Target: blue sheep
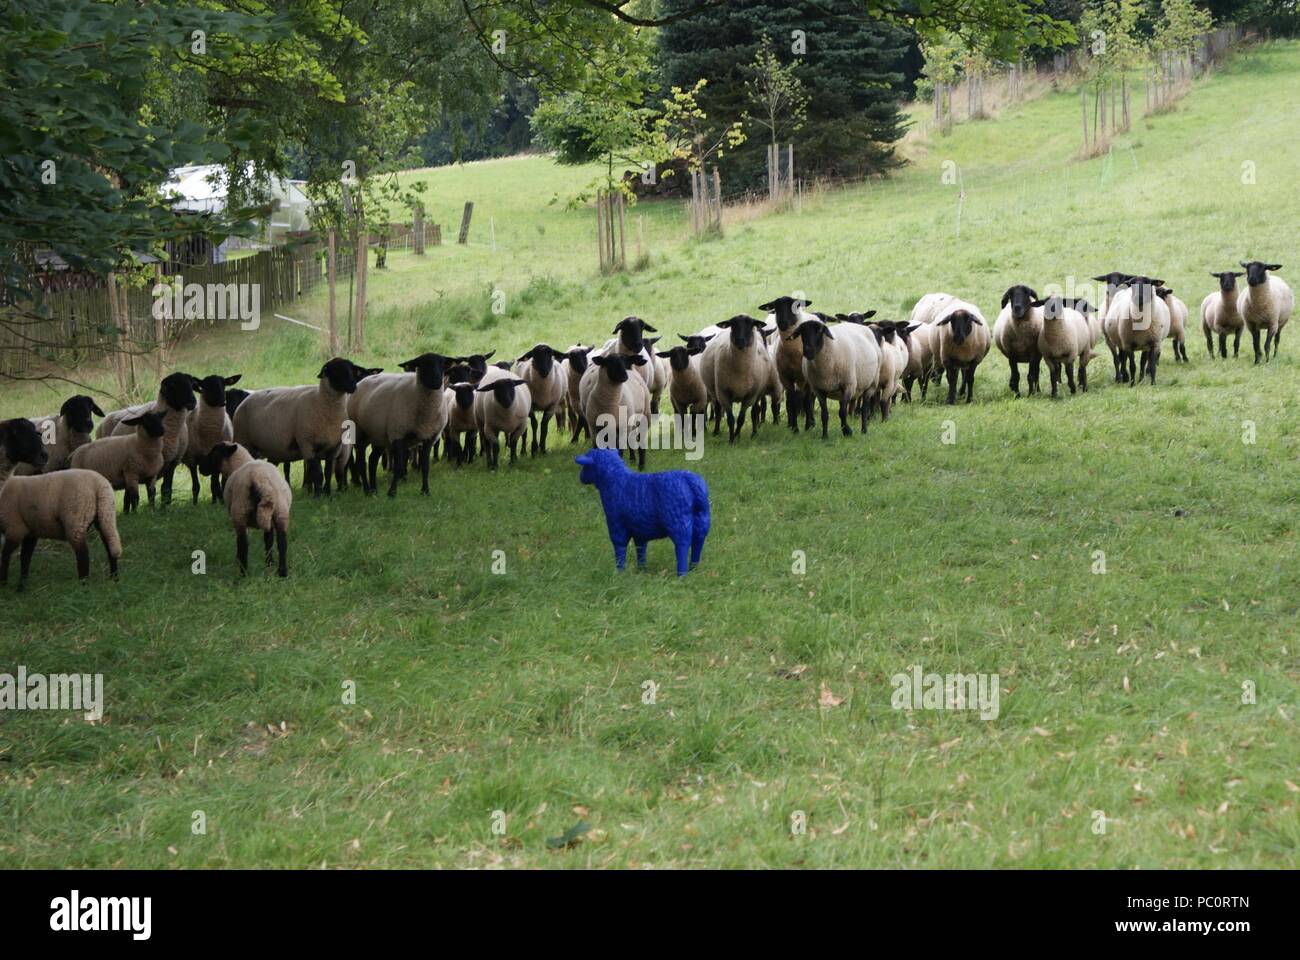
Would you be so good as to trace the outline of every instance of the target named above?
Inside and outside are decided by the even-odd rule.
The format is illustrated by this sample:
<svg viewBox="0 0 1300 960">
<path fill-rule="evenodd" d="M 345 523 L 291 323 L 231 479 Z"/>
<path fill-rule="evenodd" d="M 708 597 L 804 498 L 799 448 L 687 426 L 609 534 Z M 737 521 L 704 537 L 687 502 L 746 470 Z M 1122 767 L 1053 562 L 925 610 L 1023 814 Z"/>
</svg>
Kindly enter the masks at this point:
<svg viewBox="0 0 1300 960">
<path fill-rule="evenodd" d="M 625 569 L 628 540 L 635 541 L 639 568 L 645 566 L 647 541 L 665 538 L 672 539 L 675 548 L 678 576 L 684 576 L 688 568 L 688 546 L 690 567 L 697 565 L 710 527 L 710 510 L 707 486 L 702 478 L 693 472 L 681 470 L 642 475 L 630 469 L 614 449 L 594 449 L 574 459 L 582 468 L 580 478 L 582 483 L 595 485 L 599 491 L 618 570 Z"/>
</svg>

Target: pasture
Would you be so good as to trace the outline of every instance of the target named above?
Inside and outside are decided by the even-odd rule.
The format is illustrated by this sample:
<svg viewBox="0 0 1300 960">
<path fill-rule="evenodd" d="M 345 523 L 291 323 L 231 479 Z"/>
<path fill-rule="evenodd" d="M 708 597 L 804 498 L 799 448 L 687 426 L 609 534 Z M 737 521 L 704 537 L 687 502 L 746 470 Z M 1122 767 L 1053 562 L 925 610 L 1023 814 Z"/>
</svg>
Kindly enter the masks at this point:
<svg viewBox="0 0 1300 960">
<path fill-rule="evenodd" d="M 692 242 L 679 205 L 639 204 L 650 262 L 636 272 L 599 276 L 592 213 L 565 204 L 594 174 L 530 156 L 424 171 L 430 215 L 450 238 L 464 200 L 476 201 L 472 244 L 389 256 L 389 269 L 371 273 L 365 365 L 388 366 L 426 350 L 517 356 L 536 343 L 601 342 L 621 316 L 639 314 L 670 339 L 796 290 L 827 312 L 871 308 L 899 320 L 922 293 L 941 289 L 978 303 L 991 322 L 1007 285 L 1078 282 L 1116 268 L 1160 276 L 1190 305 L 1187 366 L 1164 354 L 1156 387 L 1115 385 L 1106 353 L 1092 363 L 1088 394 L 1013 399 L 996 350 L 978 369 L 973 405 L 901 404 L 864 438 L 792 434 L 772 422 L 731 446 L 709 435 L 699 462 L 651 451 L 649 469 L 697 469 L 712 491 L 713 525 L 700 568 L 679 581 L 667 541 L 652 543 L 648 571 L 616 574 L 596 494 L 579 484 L 570 444 L 498 472 L 436 464 L 428 499 L 408 480 L 394 501 L 355 490 L 315 501 L 295 489 L 289 578 L 236 577 L 230 521 L 178 473 L 176 503 L 118 520 L 125 549 L 120 583 L 110 584 L 96 543 L 89 587 L 79 588 L 65 544 L 42 543 L 27 594 L 4 590 L 0 663 L 33 671 L 103 673 L 107 709 L 99 724 L 65 712 L 0 713 L 0 867 L 858 866 L 885 867 L 1294 867 L 1300 842 L 1300 638 L 1296 635 L 1300 334 L 1290 330 L 1272 364 L 1208 360 L 1195 309 L 1221 271 L 1245 259 L 1274 260 L 1296 282 L 1300 113 L 1300 43 L 1249 47 L 1196 87 L 1174 112 L 1137 121 L 1108 158 L 1077 162 L 1078 90 L 1053 93 L 932 141 L 891 180 L 805 195 L 801 211 L 735 220 L 719 240 Z M 314 332 L 267 317 L 260 330 L 207 329 L 179 346 L 174 369 L 243 375 L 242 387 L 309 382 L 324 356 Z M 1001 713 L 891 708 L 892 678 L 918 664 L 924 672 L 998 674 Z M 5 385 L 0 417 L 55 410 L 66 384 Z M 324 325 L 323 287 L 294 317 Z M 590 832 L 562 849 L 547 843 L 581 820 Z M 194 550 L 206 552 L 206 574 L 192 573 Z M 108 370 L 78 374 L 108 388 Z"/>
</svg>

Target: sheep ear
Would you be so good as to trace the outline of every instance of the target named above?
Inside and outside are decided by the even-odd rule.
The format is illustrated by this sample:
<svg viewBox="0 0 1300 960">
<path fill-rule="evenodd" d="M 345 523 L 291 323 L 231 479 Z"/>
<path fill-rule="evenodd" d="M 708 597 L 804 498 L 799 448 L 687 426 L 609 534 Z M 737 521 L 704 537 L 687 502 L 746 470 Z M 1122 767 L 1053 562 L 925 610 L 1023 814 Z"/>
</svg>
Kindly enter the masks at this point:
<svg viewBox="0 0 1300 960">
<path fill-rule="evenodd" d="M 663 338 L 661 337 L 655 337 L 653 338 L 645 338 L 643 342 L 649 345 L 653 345 Z"/>
<path fill-rule="evenodd" d="M 703 337 L 702 340 L 707 343 L 707 342 L 712 340 L 717 334 L 710 334 Z"/>
<path fill-rule="evenodd" d="M 1009 288 L 1004 294 L 1001 300 L 1001 306 L 1006 307 L 1010 301 L 1011 291 Z M 1099 280 L 1102 278 L 1093 278 Z"/>
<path fill-rule="evenodd" d="M 317 376 L 318 379 L 326 376 L 326 369 L 324 365 L 318 373 Z"/>
<path fill-rule="evenodd" d="M 621 320 L 614 327 L 611 331 L 611 334 L 616 334 L 625 326 L 625 321 Z"/>
<path fill-rule="evenodd" d="M 193 389 L 197 390 L 201 390 L 203 386 L 203 382 L 201 379 L 191 376 L 189 378 L 191 382 Z"/>
<path fill-rule="evenodd" d="M 688 347 L 687 350 L 688 355 L 698 355 L 704 352 L 704 346 L 696 346 L 694 347 Z"/>
<path fill-rule="evenodd" d="M 1031 306 L 1035 308 L 1040 308 L 1044 306 L 1049 302 L 1045 299 L 1035 299 L 1031 302 Z M 1004 301 L 1004 306 L 1006 305 Z"/>
<path fill-rule="evenodd" d="M 527 384 L 526 380 L 516 378 L 507 382 L 514 386 L 523 386 Z"/>
<path fill-rule="evenodd" d="M 606 357 L 602 355 L 597 355 L 590 358 L 592 362 L 598 366 L 604 366 L 608 362 Z"/>
<path fill-rule="evenodd" d="M 1281 264 L 1267 264 L 1266 269 L 1273 272 L 1279 271 L 1283 268 Z"/>
<path fill-rule="evenodd" d="M 657 329 L 650 325 L 642 321 L 642 327 L 643 331 L 648 331 L 654 333 L 658 333 Z"/>
<path fill-rule="evenodd" d="M 835 314 L 834 319 L 840 322 L 852 322 L 849 316 L 845 314 Z M 825 322 L 824 318 L 822 322 Z"/>
<path fill-rule="evenodd" d="M 941 326 L 950 324 L 951 317 L 949 314 L 941 319 L 935 322 L 934 326 Z"/>
<path fill-rule="evenodd" d="M 875 310 L 870 310 L 863 313 L 864 318 L 870 318 L 876 315 L 877 311 Z"/>
<path fill-rule="evenodd" d="M 224 379 L 225 386 L 231 386 L 239 382 L 242 376 L 237 374 Z"/>
<path fill-rule="evenodd" d="M 1246 275 L 1244 272 L 1236 271 L 1230 271 L 1231 275 L 1235 278 L 1239 278 Z"/>
<path fill-rule="evenodd" d="M 835 339 L 834 335 L 830 331 L 829 327 L 826 327 L 823 331 L 824 336 L 829 339 Z"/>
<path fill-rule="evenodd" d="M 628 363 L 639 366 L 644 365 L 646 362 L 645 356 L 638 354 L 637 355 L 628 357 Z"/>
<path fill-rule="evenodd" d="M 672 353 L 671 351 L 664 352 L 662 351 L 657 351 L 655 354 L 658 358 L 671 359 Z"/>
<path fill-rule="evenodd" d="M 690 342 L 690 336 L 678 334 L 678 338 L 688 343 Z"/>
<path fill-rule="evenodd" d="M 534 354 L 534 350 L 529 350 L 529 351 L 517 358 L 516 362 L 519 363 L 532 359 Z"/>
<path fill-rule="evenodd" d="M 475 392 L 489 392 L 493 391 L 496 382 L 481 386 L 475 386 Z"/>
<path fill-rule="evenodd" d="M 730 328 L 731 324 L 731 320 L 726 320 L 718 323 L 717 326 L 725 329 Z"/>
<path fill-rule="evenodd" d="M 142 415 L 131 418 L 122 420 L 121 423 L 128 425 L 137 425 L 143 422 L 144 416 Z"/>
<path fill-rule="evenodd" d="M 775 300 L 758 306 L 758 309 L 763 311 L 772 312 L 776 310 L 777 304 Z"/>
<path fill-rule="evenodd" d="M 1222 279 L 1223 274 L 1212 272 L 1208 274 L 1215 279 Z"/>
<path fill-rule="evenodd" d="M 1159 287 L 1164 285 L 1164 281 L 1161 279 L 1149 279 L 1149 281 L 1153 286 Z"/>
<path fill-rule="evenodd" d="M 970 314 L 969 317 L 972 323 L 978 325 L 983 325 L 983 321 L 977 316 Z"/>
<path fill-rule="evenodd" d="M 1245 268 L 1249 266 L 1248 262 L 1243 261 L 1239 261 L 1239 265 Z"/>
<path fill-rule="evenodd" d="M 91 410 L 96 416 L 103 417 L 106 415 L 98 405 L 92 401 L 91 404 Z"/>
</svg>

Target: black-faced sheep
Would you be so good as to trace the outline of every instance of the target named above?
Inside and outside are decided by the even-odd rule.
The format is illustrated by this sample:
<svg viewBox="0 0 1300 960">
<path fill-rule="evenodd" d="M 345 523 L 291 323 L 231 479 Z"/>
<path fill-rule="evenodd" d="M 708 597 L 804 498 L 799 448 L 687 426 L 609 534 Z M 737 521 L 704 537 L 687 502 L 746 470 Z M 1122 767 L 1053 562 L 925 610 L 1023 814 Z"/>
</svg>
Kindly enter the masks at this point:
<svg viewBox="0 0 1300 960">
<path fill-rule="evenodd" d="M 1034 304 L 1040 300 L 1035 290 L 1024 285 L 1013 285 L 1004 292 L 1001 302 L 1001 310 L 994 326 L 993 337 L 994 343 L 1007 360 L 1010 368 L 1009 388 L 1018 398 L 1020 394 L 1019 364 L 1027 364 L 1027 393 L 1031 395 L 1038 392 L 1041 360 L 1038 343 L 1043 324 L 1042 310 Z"/>
<path fill-rule="evenodd" d="M 1230 333 L 1234 336 L 1233 353 L 1234 359 L 1238 354 L 1241 337 L 1245 324 L 1238 306 L 1237 279 L 1246 274 L 1236 271 L 1222 271 L 1209 274 L 1219 281 L 1219 289 L 1203 298 L 1200 308 L 1202 326 L 1211 360 L 1215 355 L 1213 339 L 1217 334 L 1219 345 L 1220 358 L 1227 358 L 1227 338 Z"/>
<path fill-rule="evenodd" d="M 1261 360 L 1260 330 L 1267 331 L 1262 356 L 1266 361 L 1276 354 L 1281 331 L 1288 321 L 1294 307 L 1294 292 L 1282 279 L 1268 275 L 1270 271 L 1279 271 L 1283 265 L 1258 261 L 1240 263 L 1246 269 L 1247 287 L 1238 297 L 1238 311 L 1252 336 L 1255 364 Z"/>
<path fill-rule="evenodd" d="M 956 403 L 958 374 L 961 378 L 961 388 L 967 403 L 972 402 L 975 369 L 987 354 L 990 346 L 990 335 L 982 314 L 976 306 L 967 302 L 955 299 L 949 301 L 940 311 L 934 321 L 936 329 L 938 368 L 946 372 L 949 388 L 947 403 Z"/>
<path fill-rule="evenodd" d="M 162 414 L 165 430 L 162 448 L 163 463 L 162 476 L 162 501 L 165 505 L 171 501 L 174 472 L 185 454 L 188 444 L 189 413 L 198 406 L 195 391 L 196 378 L 186 373 L 178 372 L 169 375 L 162 380 L 157 398 L 151 403 L 140 404 L 108 413 L 101 422 L 96 432 L 96 437 L 129 436 L 134 433 L 134 427 L 123 424 L 126 419 L 136 417 L 146 411 Z M 146 484 L 150 502 L 154 502 L 154 479 L 150 478 Z"/>
<path fill-rule="evenodd" d="M 11 554 L 21 546 L 19 591 L 23 589 L 28 578 L 31 559 L 39 538 L 67 541 L 75 554 L 78 577 L 84 582 L 88 579 L 90 562 L 85 536 L 92 525 L 98 530 L 105 547 L 111 577 L 115 578 L 122 549 L 116 525 L 115 500 L 110 483 L 96 472 L 72 468 L 44 475 L 11 478 L 0 490 L 0 531 L 5 542 L 0 554 L 0 585 L 7 583 Z"/>
<path fill-rule="evenodd" d="M 152 483 L 164 466 L 165 462 L 163 453 L 166 434 L 166 415 L 147 410 L 140 415 L 122 420 L 113 436 L 94 440 L 75 451 L 71 460 L 71 466 L 78 469 L 92 470 L 104 476 L 115 489 L 124 490 L 124 512 L 129 513 L 138 508 L 139 500 L 138 485 L 142 482 L 146 484 L 151 505 L 154 501 Z M 121 435 L 122 428 L 134 431 L 131 435 Z"/>
<path fill-rule="evenodd" d="M 223 479 L 224 500 L 236 534 L 237 559 L 241 575 L 247 574 L 248 548 L 247 530 L 251 526 L 263 531 L 266 566 L 271 566 L 273 539 L 278 551 L 278 576 L 287 577 L 287 537 L 292 505 L 292 491 L 275 466 L 267 461 L 254 459 L 246 448 L 239 444 L 219 443 L 212 448 L 202 461 L 200 467 L 205 475 L 220 473 Z"/>
<path fill-rule="evenodd" d="M 31 418 L 41 435 L 48 458 L 42 472 L 27 463 L 19 464 L 14 471 L 14 475 L 31 475 L 38 472 L 48 473 L 67 468 L 70 464 L 71 454 L 78 448 L 91 441 L 94 429 L 92 415 L 102 417 L 106 416 L 92 397 L 85 395 L 75 395 L 64 401 L 58 414 Z"/>
</svg>

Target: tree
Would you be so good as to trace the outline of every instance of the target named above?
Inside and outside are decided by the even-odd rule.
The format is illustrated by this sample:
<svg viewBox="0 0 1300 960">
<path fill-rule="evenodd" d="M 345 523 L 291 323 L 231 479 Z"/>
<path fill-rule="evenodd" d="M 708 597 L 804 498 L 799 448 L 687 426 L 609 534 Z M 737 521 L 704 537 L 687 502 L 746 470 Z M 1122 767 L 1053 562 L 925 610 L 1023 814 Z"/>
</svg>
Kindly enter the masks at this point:
<svg viewBox="0 0 1300 960">
<path fill-rule="evenodd" d="M 745 120 L 767 130 L 769 143 L 775 145 L 802 127 L 809 98 L 795 64 L 782 64 L 772 51 L 770 39 L 764 38 L 757 54 L 749 69 L 751 76 L 746 82 L 747 95 L 754 112 L 745 114 Z"/>
</svg>

